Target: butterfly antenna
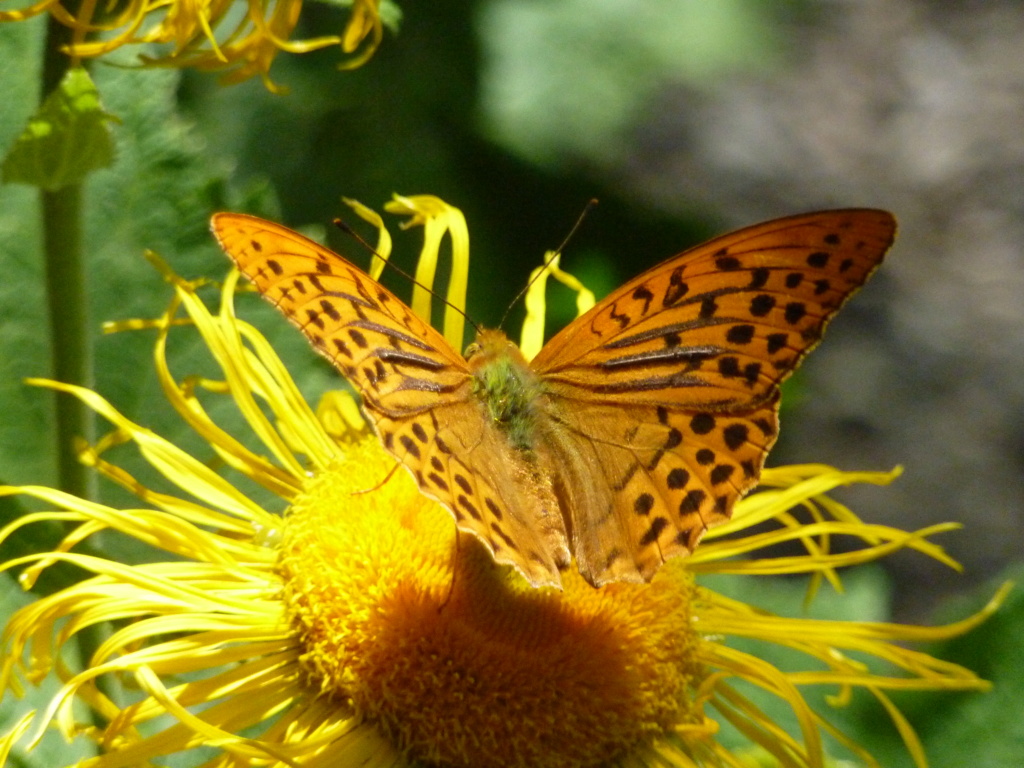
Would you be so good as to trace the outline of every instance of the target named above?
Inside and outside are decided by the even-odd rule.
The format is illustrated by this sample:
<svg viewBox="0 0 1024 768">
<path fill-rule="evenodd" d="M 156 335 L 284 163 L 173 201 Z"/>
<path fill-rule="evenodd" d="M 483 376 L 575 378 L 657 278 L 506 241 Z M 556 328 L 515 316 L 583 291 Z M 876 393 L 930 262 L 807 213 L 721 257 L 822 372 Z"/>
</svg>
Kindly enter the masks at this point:
<svg viewBox="0 0 1024 768">
<path fill-rule="evenodd" d="M 479 326 L 460 308 L 453 304 L 430 287 L 422 284 L 407 272 L 380 255 L 374 247 L 369 243 L 345 221 L 340 218 L 334 218 L 333 223 L 337 228 L 351 237 L 374 257 L 383 261 L 384 265 L 416 285 L 424 289 L 434 297 L 460 314 L 473 327 L 475 331 L 479 332 Z"/>
<path fill-rule="evenodd" d="M 563 252 L 580 227 L 582 223 L 591 210 L 600 203 L 596 198 L 591 198 L 587 203 L 568 233 L 558 248 L 551 252 L 549 257 L 545 261 L 541 269 L 537 270 L 533 277 L 519 292 L 508 306 L 498 327 L 503 328 L 509 312 L 523 297 L 534 283 L 549 267 L 556 258 Z"/>
</svg>

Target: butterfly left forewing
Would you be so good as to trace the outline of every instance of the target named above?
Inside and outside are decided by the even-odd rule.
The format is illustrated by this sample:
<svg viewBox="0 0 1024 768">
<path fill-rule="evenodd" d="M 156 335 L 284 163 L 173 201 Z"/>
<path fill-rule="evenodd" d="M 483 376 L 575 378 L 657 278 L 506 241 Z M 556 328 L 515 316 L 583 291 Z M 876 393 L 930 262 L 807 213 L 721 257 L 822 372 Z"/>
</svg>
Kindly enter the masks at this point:
<svg viewBox="0 0 1024 768">
<path fill-rule="evenodd" d="M 778 387 L 820 338 L 828 321 L 877 267 L 894 236 L 895 222 L 887 212 L 860 209 L 822 212 L 767 222 L 717 239 L 675 257 L 624 285 L 552 339 L 530 364 L 544 382 L 545 412 L 551 416 L 551 450 L 570 477 L 561 483 L 580 571 L 598 584 L 635 574 L 648 579 L 666 557 L 691 551 L 707 527 L 728 518 L 736 500 L 754 486 L 777 431 Z M 602 472 L 608 480 L 580 490 L 576 476 Z"/>
</svg>

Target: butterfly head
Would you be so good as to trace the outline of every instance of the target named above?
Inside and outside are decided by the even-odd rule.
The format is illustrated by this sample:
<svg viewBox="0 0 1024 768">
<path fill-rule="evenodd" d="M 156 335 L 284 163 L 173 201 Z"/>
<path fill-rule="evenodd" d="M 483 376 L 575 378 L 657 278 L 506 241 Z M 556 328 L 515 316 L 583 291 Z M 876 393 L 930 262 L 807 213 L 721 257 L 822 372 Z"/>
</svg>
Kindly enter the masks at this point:
<svg viewBox="0 0 1024 768">
<path fill-rule="evenodd" d="M 524 366 L 526 362 L 516 344 L 510 340 L 502 330 L 480 328 L 473 343 L 467 346 L 464 355 L 472 369 L 509 355 L 521 359 Z"/>
</svg>

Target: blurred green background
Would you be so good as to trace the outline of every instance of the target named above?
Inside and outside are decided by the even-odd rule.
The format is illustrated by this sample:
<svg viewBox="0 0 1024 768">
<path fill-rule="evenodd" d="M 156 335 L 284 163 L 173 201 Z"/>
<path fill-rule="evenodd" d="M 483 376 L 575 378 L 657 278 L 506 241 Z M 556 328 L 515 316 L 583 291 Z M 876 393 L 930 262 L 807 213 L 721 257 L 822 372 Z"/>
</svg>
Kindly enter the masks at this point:
<svg viewBox="0 0 1024 768">
<path fill-rule="evenodd" d="M 957 619 L 982 603 L 1000 580 L 1019 572 L 1024 531 L 1024 190 L 1024 8 L 1019 4 L 891 0 L 763 3 L 752 0 L 615 2 L 480 0 L 401 5 L 401 24 L 361 70 L 339 72 L 337 50 L 277 58 L 270 74 L 289 92 L 275 96 L 257 80 L 225 88 L 210 74 L 89 65 L 107 111 L 117 116 L 115 165 L 91 175 L 85 189 L 85 233 L 96 388 L 124 413 L 207 458 L 209 452 L 168 413 L 151 368 L 151 333 L 100 334 L 100 321 L 158 315 L 170 290 L 141 254 L 153 248 L 184 277 L 222 277 L 228 264 L 207 231 L 214 210 L 248 210 L 324 238 L 362 264 L 369 260 L 328 226 L 347 195 L 379 209 L 392 193 L 434 193 L 465 211 L 474 254 L 468 312 L 479 323 L 495 325 L 545 250 L 559 244 L 590 197 L 599 199 L 562 260 L 600 296 L 637 272 L 711 235 L 759 220 L 827 207 L 888 207 L 901 220 L 901 234 L 883 270 L 842 314 L 788 391 L 782 438 L 768 463 L 822 461 L 850 469 L 907 468 L 894 487 L 853 490 L 842 497 L 867 519 L 910 528 L 957 519 L 966 529 L 940 541 L 968 567 L 963 577 L 908 553 L 851 580 L 850 595 L 821 609 L 831 616 L 932 621 Z M 0 482 L 54 484 L 53 394 L 23 385 L 24 377 L 50 375 L 37 194 L 31 187 L 5 184 L 0 196 Z M 935 766 L 1024 764 L 1024 730 L 1016 716 L 1023 680 L 1021 601 L 1012 598 L 998 618 L 943 651 L 998 683 L 990 695 L 901 696 Z M 0 26 L 0 150 L 6 151 L 36 108 L 44 19 Z M 284 321 L 253 299 L 240 305 L 268 334 L 312 401 L 338 378 Z M 859 696 L 841 717 L 886 767 L 910 765 L 884 713 Z M 310 4 L 303 11 L 300 36 L 340 31 L 347 15 L 329 4 Z M 799 610 L 801 584 L 782 582 L 768 590 L 760 580 L 749 600 L 773 610 Z M 213 370 L 184 337 L 172 349 L 177 372 Z M 418 233 L 397 234 L 397 262 L 409 266 L 418 250 Z M 572 315 L 568 300 L 552 310 L 552 328 Z M 101 484 L 102 498 L 124 500 L 117 490 Z M 384 281 L 406 296 L 401 279 Z M 115 58 L 133 64 L 136 51 Z"/>
</svg>

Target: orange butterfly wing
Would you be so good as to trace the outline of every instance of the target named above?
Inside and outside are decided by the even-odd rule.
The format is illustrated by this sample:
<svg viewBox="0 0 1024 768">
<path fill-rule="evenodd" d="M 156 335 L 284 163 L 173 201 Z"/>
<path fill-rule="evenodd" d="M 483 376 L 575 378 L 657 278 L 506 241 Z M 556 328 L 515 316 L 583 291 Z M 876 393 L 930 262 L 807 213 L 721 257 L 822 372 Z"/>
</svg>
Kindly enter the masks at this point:
<svg viewBox="0 0 1024 768">
<path fill-rule="evenodd" d="M 541 386 L 520 405 L 533 414 L 528 431 L 513 440 L 494 416 L 474 368 L 392 294 L 342 258 L 284 227 L 247 216 L 221 213 L 213 218 L 214 233 L 239 267 L 361 391 L 364 410 L 386 448 L 411 471 L 423 492 L 450 508 L 461 530 L 476 534 L 499 562 L 513 564 L 535 585 L 558 585 L 571 548 L 582 574 L 594 585 L 619 580 L 649 580 L 666 558 L 691 552 L 709 526 L 729 518 L 734 503 L 755 484 L 778 427 L 778 387 L 820 338 L 829 319 L 877 267 L 895 235 L 895 220 L 883 211 L 845 209 L 797 216 L 749 227 L 683 253 L 627 283 L 552 339 L 529 366 Z M 499 353 L 499 361 L 526 373 L 520 358 Z"/>
<path fill-rule="evenodd" d="M 463 357 L 453 350 L 440 333 L 416 316 L 403 302 L 341 256 L 282 226 L 248 215 L 221 213 L 212 217 L 211 228 L 225 251 L 265 298 L 284 313 L 360 392 L 363 409 L 385 448 L 410 470 L 422 491 L 450 509 L 460 529 L 478 536 L 498 562 L 516 565 L 534 585 L 560 585 L 559 568 L 568 565 L 569 557 L 557 501 L 541 479 L 533 476 L 484 417 L 479 403 L 472 395 L 472 376 Z"/>
<path fill-rule="evenodd" d="M 571 547 L 582 573 L 595 585 L 617 580 L 648 580 L 666 558 L 692 551 L 708 527 L 729 518 L 734 503 L 755 485 L 778 428 L 778 387 L 820 339 L 828 321 L 879 265 L 895 234 L 895 220 L 883 210 L 851 209 L 794 216 L 745 228 L 687 251 L 633 279 L 555 336 L 530 364 L 544 382 L 547 423 L 543 439 L 559 477 L 556 490 L 570 517 Z"/>
</svg>

